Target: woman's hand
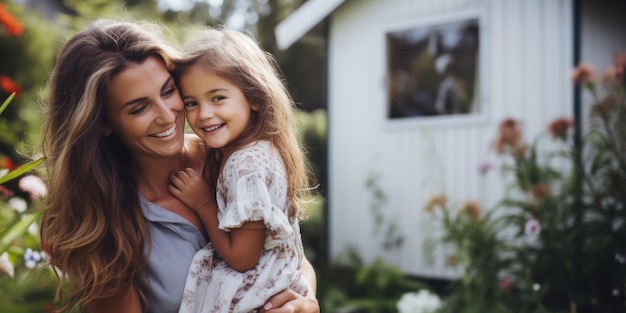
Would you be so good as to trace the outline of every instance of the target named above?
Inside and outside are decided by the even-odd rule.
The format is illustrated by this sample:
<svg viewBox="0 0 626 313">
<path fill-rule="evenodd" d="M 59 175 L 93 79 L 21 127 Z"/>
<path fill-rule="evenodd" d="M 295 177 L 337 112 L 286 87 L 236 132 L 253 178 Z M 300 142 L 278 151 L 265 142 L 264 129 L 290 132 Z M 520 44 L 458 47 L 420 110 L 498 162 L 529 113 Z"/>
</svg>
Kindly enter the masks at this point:
<svg viewBox="0 0 626 313">
<path fill-rule="evenodd" d="M 291 290 L 286 290 L 271 297 L 260 311 L 260 312 L 277 313 L 290 313 L 294 312 L 307 313 L 319 313 L 320 309 L 319 304 L 315 296 L 317 288 L 316 274 L 314 269 L 308 259 L 304 258 L 302 266 L 302 274 L 309 284 L 310 288 L 305 297 Z"/>
<path fill-rule="evenodd" d="M 307 293 L 307 296 L 303 296 L 289 289 L 288 289 L 271 297 L 261 309 L 260 312 L 275 313 L 292 313 L 296 312 L 305 313 L 319 313 L 320 311 L 319 304 L 314 294 L 311 290 Z"/>
</svg>

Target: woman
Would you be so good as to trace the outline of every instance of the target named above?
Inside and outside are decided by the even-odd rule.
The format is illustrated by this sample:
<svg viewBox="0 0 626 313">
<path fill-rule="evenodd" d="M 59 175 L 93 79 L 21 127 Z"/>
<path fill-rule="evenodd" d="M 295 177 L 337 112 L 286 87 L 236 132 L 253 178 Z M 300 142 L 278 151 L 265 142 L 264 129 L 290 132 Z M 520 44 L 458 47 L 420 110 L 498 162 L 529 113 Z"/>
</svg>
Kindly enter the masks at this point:
<svg viewBox="0 0 626 313">
<path fill-rule="evenodd" d="M 49 254 L 51 264 L 61 271 L 57 299 L 63 300 L 63 309 L 80 308 L 89 312 L 177 312 L 190 263 L 195 253 L 206 244 L 206 234 L 197 216 L 168 192 L 169 177 L 178 170 L 189 167 L 202 173 L 206 153 L 199 138 L 183 134 L 184 124 L 183 103 L 169 71 L 178 54 L 156 35 L 156 25 L 98 20 L 69 40 L 61 50 L 51 80 L 49 100 L 41 149 L 47 159 L 48 208 L 41 225 L 41 244 Z M 275 312 L 319 312 L 319 307 L 313 295 L 306 298 L 285 290 L 271 299 L 264 308 L 276 308 Z M 305 262 L 305 276 L 315 290 L 315 274 L 309 263 Z M 70 289 L 60 287 L 69 281 Z"/>
</svg>

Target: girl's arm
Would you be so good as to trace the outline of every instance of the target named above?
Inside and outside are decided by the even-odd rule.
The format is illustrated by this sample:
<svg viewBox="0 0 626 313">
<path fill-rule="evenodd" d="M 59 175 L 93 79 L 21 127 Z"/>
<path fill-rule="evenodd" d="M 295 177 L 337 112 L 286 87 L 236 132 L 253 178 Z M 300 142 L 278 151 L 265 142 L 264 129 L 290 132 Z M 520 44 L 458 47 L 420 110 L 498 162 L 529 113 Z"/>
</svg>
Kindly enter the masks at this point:
<svg viewBox="0 0 626 313">
<path fill-rule="evenodd" d="M 179 172 L 171 178 L 172 185 L 169 186 L 170 192 L 197 213 L 208 233 L 213 245 L 222 258 L 232 267 L 239 266 L 240 270 L 250 269 L 256 265 L 261 254 L 265 237 L 265 225 L 261 222 L 253 222 L 245 223 L 240 229 L 233 229 L 231 233 L 223 231 L 218 228 L 217 212 L 218 208 L 213 191 L 196 172 L 191 169 Z M 279 313 L 320 313 L 319 304 L 315 296 L 317 284 L 315 270 L 305 257 L 303 264 L 302 273 L 311 288 L 305 297 L 291 290 L 285 290 L 271 297 L 261 310 L 262 312 Z M 233 255 L 237 253 L 239 248 L 252 250 L 256 248 L 255 252 L 243 251 L 242 254 L 248 253 L 249 255 L 241 260 L 233 259 L 227 259 L 218 248 L 218 240 L 222 250 L 229 251 Z M 240 243 L 239 240 L 248 240 L 248 243 Z M 248 245 L 253 247 L 243 247 Z"/>
<path fill-rule="evenodd" d="M 214 193 L 202 178 L 191 167 L 181 171 L 171 177 L 170 192 L 196 213 L 199 217 L 205 228 L 215 250 L 228 265 L 237 271 L 244 272 L 256 266 L 263 250 L 266 229 L 263 221 L 247 222 L 240 227 L 229 232 L 219 229 L 219 222 L 217 218 L 217 206 Z"/>
</svg>

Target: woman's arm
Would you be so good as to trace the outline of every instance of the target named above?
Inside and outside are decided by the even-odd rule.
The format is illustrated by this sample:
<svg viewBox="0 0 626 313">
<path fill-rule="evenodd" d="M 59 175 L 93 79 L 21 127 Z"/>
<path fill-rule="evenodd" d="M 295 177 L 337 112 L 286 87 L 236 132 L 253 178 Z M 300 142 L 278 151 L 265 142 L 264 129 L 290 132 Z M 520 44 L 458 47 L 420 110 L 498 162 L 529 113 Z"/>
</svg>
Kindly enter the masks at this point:
<svg viewBox="0 0 626 313">
<path fill-rule="evenodd" d="M 303 275 L 311 287 L 310 292 L 308 292 L 306 296 L 302 296 L 291 290 L 286 290 L 271 297 L 261 310 L 261 312 L 276 313 L 293 313 L 297 312 L 302 313 L 319 313 L 320 309 L 319 304 L 315 296 L 317 284 L 315 271 L 309 261 L 305 258 L 303 263 L 302 272 Z"/>
<path fill-rule="evenodd" d="M 262 253 L 265 239 L 266 227 L 262 221 L 246 222 L 240 227 L 229 232 L 219 229 L 219 222 L 217 218 L 217 206 L 214 193 L 202 178 L 193 169 L 189 168 L 174 175 L 171 179 L 170 192 L 196 213 L 199 217 L 205 228 L 215 250 L 230 267 L 240 272 L 244 272 L 253 268 L 257 263 Z"/>
</svg>

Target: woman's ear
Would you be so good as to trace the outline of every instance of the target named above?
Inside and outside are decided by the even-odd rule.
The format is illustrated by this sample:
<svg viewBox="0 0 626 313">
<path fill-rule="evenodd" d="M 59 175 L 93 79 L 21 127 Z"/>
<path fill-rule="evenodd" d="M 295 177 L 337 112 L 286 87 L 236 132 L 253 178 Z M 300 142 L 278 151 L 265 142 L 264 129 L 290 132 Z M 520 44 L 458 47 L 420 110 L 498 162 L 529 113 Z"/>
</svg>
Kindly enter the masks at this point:
<svg viewBox="0 0 626 313">
<path fill-rule="evenodd" d="M 252 111 L 259 111 L 259 107 L 258 105 L 253 103 L 254 104 L 250 104 L 250 107 Z"/>
</svg>

